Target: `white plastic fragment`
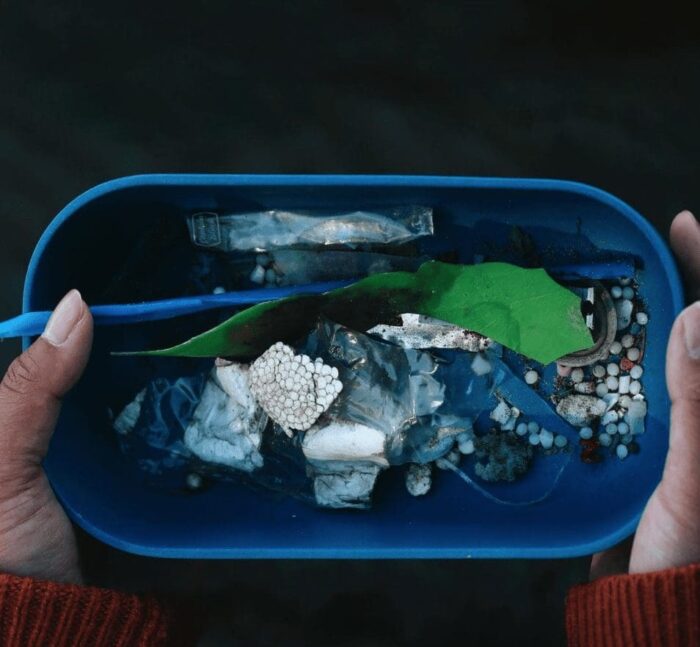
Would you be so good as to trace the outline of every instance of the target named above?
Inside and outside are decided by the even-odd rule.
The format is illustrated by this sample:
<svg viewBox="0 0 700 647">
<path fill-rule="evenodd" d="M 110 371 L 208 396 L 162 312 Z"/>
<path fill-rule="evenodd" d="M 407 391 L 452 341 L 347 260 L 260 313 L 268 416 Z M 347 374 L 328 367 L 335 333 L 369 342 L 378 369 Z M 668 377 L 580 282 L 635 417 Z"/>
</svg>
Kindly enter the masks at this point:
<svg viewBox="0 0 700 647">
<path fill-rule="evenodd" d="M 624 375 L 619 377 L 618 392 L 621 394 L 626 394 L 630 392 L 631 377 L 628 375 Z"/>
<path fill-rule="evenodd" d="M 122 411 L 113 422 L 113 428 L 118 434 L 125 435 L 132 431 L 140 416 L 141 410 L 146 394 L 146 387 L 138 392 L 133 401 L 126 405 Z"/>
<path fill-rule="evenodd" d="M 475 354 L 475 356 L 471 364 L 471 369 L 476 375 L 481 376 L 490 373 L 492 370 L 492 366 L 490 362 L 481 353 Z"/>
<path fill-rule="evenodd" d="M 648 322 L 648 316 L 646 313 L 642 312 L 638 312 L 636 315 L 636 322 L 641 326 L 645 326 Z"/>
<path fill-rule="evenodd" d="M 647 405 L 645 400 L 633 400 L 629 408 L 624 417 L 624 421 L 629 425 L 630 433 L 634 435 L 644 434 L 644 421 L 647 411 Z"/>
<path fill-rule="evenodd" d="M 632 281 L 631 277 L 622 277 L 618 280 L 621 286 L 626 286 L 630 285 Z"/>
<path fill-rule="evenodd" d="M 318 357 L 314 362 L 307 355 L 295 355 L 293 349 L 279 342 L 272 346 L 251 365 L 250 372 L 251 389 L 256 399 L 272 419 L 279 424 L 291 438 L 292 430 L 308 430 L 330 406 L 342 389 L 342 384 L 337 378 L 337 369 L 327 365 Z"/>
<path fill-rule="evenodd" d="M 574 385 L 574 388 L 577 393 L 588 394 L 592 394 L 596 392 L 596 386 L 595 382 L 581 382 Z"/>
<path fill-rule="evenodd" d="M 634 380 L 638 380 L 643 374 L 643 370 L 642 366 L 638 365 L 635 365 L 630 371 L 630 375 Z"/>
<path fill-rule="evenodd" d="M 559 401 L 556 408 L 558 414 L 574 426 L 579 427 L 589 426 L 594 420 L 605 412 L 606 408 L 606 403 L 602 400 L 593 396 L 578 394 L 567 396 Z"/>
<path fill-rule="evenodd" d="M 632 398 L 628 395 L 622 395 L 619 400 L 620 406 L 624 409 L 625 409 L 629 408 L 631 401 L 632 403 Z"/>
<path fill-rule="evenodd" d="M 624 444 L 619 444 L 616 448 L 616 453 L 619 459 L 621 460 L 625 459 L 628 455 L 629 451 L 626 445 Z"/>
<path fill-rule="evenodd" d="M 422 496 L 428 493 L 432 484 L 432 470 L 430 464 L 410 464 L 406 472 L 405 483 L 407 491 L 413 496 Z"/>
<path fill-rule="evenodd" d="M 492 340 L 484 336 L 443 321 L 423 315 L 412 313 L 400 313 L 401 325 L 397 326 L 380 324 L 372 328 L 367 332 L 405 348 L 418 349 L 439 348 L 464 350 L 470 352 L 484 351 L 492 344 Z M 485 373 L 490 372 L 490 366 Z"/>
<path fill-rule="evenodd" d="M 320 507 L 335 508 L 366 508 L 370 502 L 370 498 L 378 476 L 382 468 L 377 465 L 369 463 L 346 464 L 334 463 L 325 471 L 314 468 L 314 493 L 316 502 Z"/>
<path fill-rule="evenodd" d="M 575 383 L 579 383 L 583 381 L 584 373 L 583 369 L 579 368 L 575 368 L 572 372 L 570 378 L 571 376 L 571 380 Z"/>
<path fill-rule="evenodd" d="M 639 360 L 641 353 L 639 349 L 635 347 L 631 347 L 627 352 L 627 358 L 631 361 L 635 362 Z"/>
<path fill-rule="evenodd" d="M 504 400 L 500 400 L 498 404 L 495 409 L 491 411 L 489 417 L 496 422 L 501 425 L 505 425 L 510 419 L 512 415 L 511 408 Z"/>
<path fill-rule="evenodd" d="M 382 466 L 389 466 L 385 453 L 386 436 L 382 431 L 359 423 L 344 421 L 334 421 L 323 427 L 314 426 L 305 434 L 302 443 L 302 451 L 309 462 L 330 461 L 339 461 L 348 462 L 363 461 L 375 463 Z"/>
<path fill-rule="evenodd" d="M 256 402 L 251 392 L 249 380 L 250 373 L 247 366 L 233 363 L 224 366 L 220 365 L 215 368 L 202 393 L 200 400 L 184 433 L 184 443 L 189 450 L 203 461 L 221 464 L 250 473 L 263 465 L 263 457 L 259 450 L 262 442 L 262 434 L 267 422 L 267 416 Z"/>
<path fill-rule="evenodd" d="M 216 295 L 225 293 L 226 291 L 224 287 L 222 286 L 217 286 L 213 289 L 212 293 Z"/>
<path fill-rule="evenodd" d="M 525 373 L 524 380 L 529 385 L 534 385 L 538 382 L 539 378 L 538 373 L 534 370 L 530 370 Z"/>
</svg>

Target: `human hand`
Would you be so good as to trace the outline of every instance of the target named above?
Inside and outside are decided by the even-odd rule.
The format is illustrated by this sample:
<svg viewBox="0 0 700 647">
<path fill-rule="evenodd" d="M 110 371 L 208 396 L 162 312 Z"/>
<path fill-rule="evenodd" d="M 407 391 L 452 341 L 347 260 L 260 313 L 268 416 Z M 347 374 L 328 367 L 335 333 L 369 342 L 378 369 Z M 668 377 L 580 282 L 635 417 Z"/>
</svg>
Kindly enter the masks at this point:
<svg viewBox="0 0 700 647">
<path fill-rule="evenodd" d="M 591 568 L 591 579 L 622 572 L 639 573 L 655 571 L 700 562 L 700 300 L 700 236 L 700 224 L 690 212 L 684 211 L 676 216 L 671 226 L 671 244 L 685 277 L 688 297 L 695 301 L 676 318 L 670 337 L 667 352 L 666 376 L 669 393 L 672 402 L 669 447 L 662 479 L 648 502 L 630 548 L 629 541 L 593 557 Z"/>
<path fill-rule="evenodd" d="M 60 411 L 61 399 L 78 380 L 87 363 L 92 343 L 92 316 L 77 290 L 72 290 L 58 304 L 41 337 L 11 364 L 0 385 L 0 572 L 48 580 L 81 583 L 81 578 L 75 538 L 72 526 L 55 497 L 41 464 L 45 456 Z"/>
</svg>

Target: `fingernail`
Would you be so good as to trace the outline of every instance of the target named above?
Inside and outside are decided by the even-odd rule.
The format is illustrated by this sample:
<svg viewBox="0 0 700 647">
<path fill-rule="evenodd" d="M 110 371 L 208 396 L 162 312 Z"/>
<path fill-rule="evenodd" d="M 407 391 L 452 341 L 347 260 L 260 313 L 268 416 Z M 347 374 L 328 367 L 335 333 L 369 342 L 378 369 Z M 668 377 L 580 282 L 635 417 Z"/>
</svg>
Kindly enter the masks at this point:
<svg viewBox="0 0 700 647">
<path fill-rule="evenodd" d="M 686 347 L 689 356 L 695 360 L 700 359 L 700 302 L 697 302 L 687 309 L 683 322 Z"/>
<path fill-rule="evenodd" d="M 54 310 L 41 336 L 54 346 L 59 346 L 66 342 L 72 331 L 84 315 L 84 309 L 81 295 L 77 290 L 73 289 L 63 297 Z"/>
</svg>

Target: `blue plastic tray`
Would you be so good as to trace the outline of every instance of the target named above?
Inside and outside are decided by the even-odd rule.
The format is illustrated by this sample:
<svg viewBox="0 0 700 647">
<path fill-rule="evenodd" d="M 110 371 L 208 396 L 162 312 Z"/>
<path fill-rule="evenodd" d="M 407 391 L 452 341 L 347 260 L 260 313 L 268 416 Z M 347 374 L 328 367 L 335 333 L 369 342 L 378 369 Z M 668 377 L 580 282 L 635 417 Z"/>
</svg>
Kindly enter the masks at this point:
<svg viewBox="0 0 700 647">
<path fill-rule="evenodd" d="M 50 309 L 71 286 L 93 295 L 137 238 L 140 225 L 156 215 L 178 217 L 195 209 L 207 210 L 288 207 L 337 207 L 401 203 L 427 204 L 435 207 L 437 238 L 459 243 L 461 261 L 468 262 L 494 236 L 517 224 L 529 230 L 537 242 L 556 254 L 557 243 L 578 245 L 580 259 L 596 247 L 632 253 L 643 262 L 639 288 L 650 312 L 644 383 L 649 402 L 646 434 L 641 439 L 641 453 L 622 462 L 611 459 L 592 466 L 573 459 L 553 493 L 541 504 L 519 507 L 497 505 L 466 486 L 452 473 L 440 473 L 430 495 L 415 499 L 406 494 L 401 473 L 382 475 L 372 511 L 321 511 L 291 499 L 275 499 L 232 484 L 219 484 L 194 497 L 147 487 L 119 451 L 106 412 L 106 391 L 119 385 L 107 352 L 123 341 L 108 330 L 98 330 L 89 372 L 65 406 L 45 464 L 51 482 L 71 517 L 89 533 L 118 548 L 140 554 L 163 557 L 242 558 L 362 558 L 571 557 L 607 548 L 633 532 L 647 499 L 660 478 L 667 448 L 669 404 L 663 375 L 666 343 L 674 317 L 684 305 L 681 286 L 672 257 L 656 231 L 634 209 L 607 193 L 583 184 L 549 180 L 384 176 L 148 175 L 116 179 L 87 191 L 64 208 L 42 235 L 31 260 L 25 283 L 24 311 Z M 149 332 L 129 341 L 147 342 Z"/>
</svg>

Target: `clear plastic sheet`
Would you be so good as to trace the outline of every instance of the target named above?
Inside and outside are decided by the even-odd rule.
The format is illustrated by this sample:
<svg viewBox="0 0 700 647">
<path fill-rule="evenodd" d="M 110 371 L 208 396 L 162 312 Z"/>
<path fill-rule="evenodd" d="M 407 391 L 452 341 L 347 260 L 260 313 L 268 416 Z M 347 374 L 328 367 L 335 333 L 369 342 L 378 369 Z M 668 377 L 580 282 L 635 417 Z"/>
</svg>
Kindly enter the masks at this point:
<svg viewBox="0 0 700 647">
<path fill-rule="evenodd" d="M 425 256 L 407 256 L 350 250 L 306 250 L 282 249 L 270 253 L 271 262 L 270 267 L 274 275 L 274 284 L 284 286 L 306 284 L 325 281 L 358 278 L 382 272 L 405 271 L 416 271 L 421 264 L 429 259 Z"/>
<path fill-rule="evenodd" d="M 264 251 L 298 246 L 303 247 L 314 247 L 331 245 L 362 246 L 398 244 L 433 234 L 432 208 L 420 206 L 399 206 L 368 211 L 359 210 L 337 211 L 297 211 L 275 210 L 247 213 L 226 214 L 222 215 L 212 212 L 195 213 L 187 220 L 192 241 L 196 246 L 228 252 L 235 251 Z"/>
</svg>

